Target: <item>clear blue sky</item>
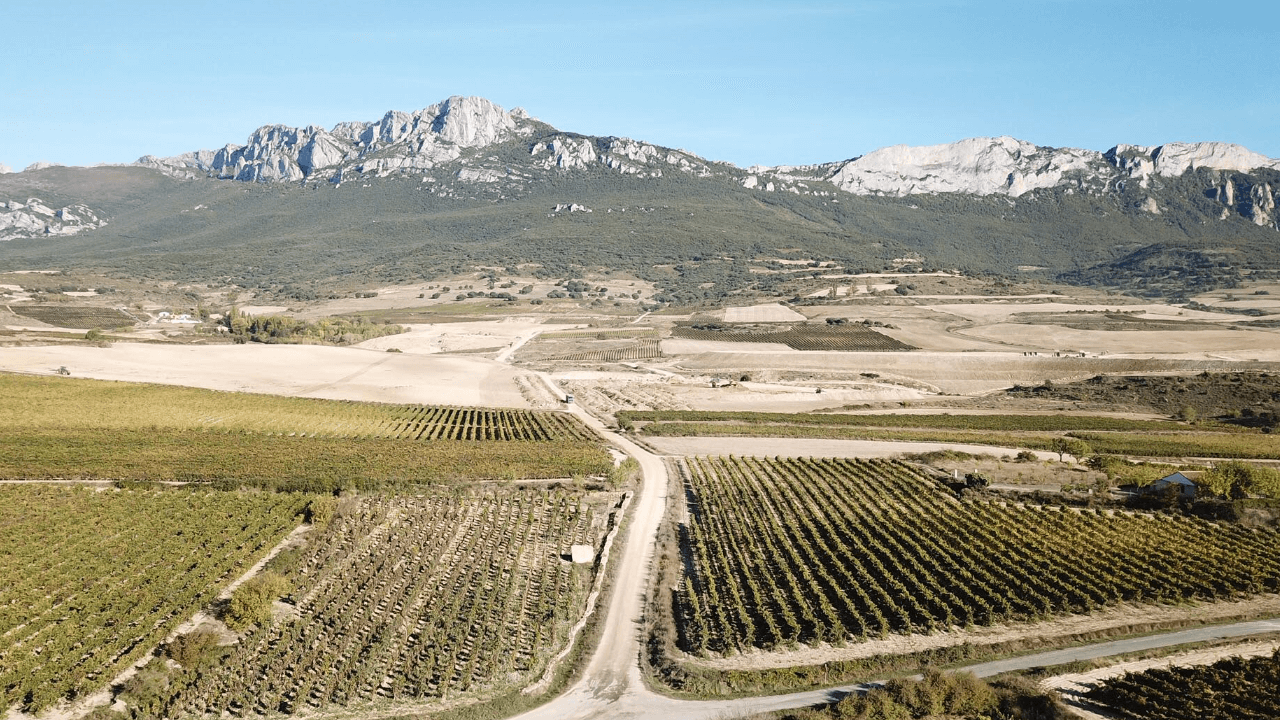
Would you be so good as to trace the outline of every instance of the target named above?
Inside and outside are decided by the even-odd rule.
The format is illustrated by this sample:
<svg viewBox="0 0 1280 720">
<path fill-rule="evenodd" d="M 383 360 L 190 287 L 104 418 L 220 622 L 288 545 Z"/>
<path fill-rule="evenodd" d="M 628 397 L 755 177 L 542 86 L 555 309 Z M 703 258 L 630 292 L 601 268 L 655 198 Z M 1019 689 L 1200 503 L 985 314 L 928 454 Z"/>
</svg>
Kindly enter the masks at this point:
<svg viewBox="0 0 1280 720">
<path fill-rule="evenodd" d="M 1219 140 L 1238 143 L 1272 157 L 1280 157 L 1280 2 L 1159 0 L 897 0 L 596 3 L 239 1 L 167 0 L 162 2 L 17 0 L 0 4 L 0 37 L 5 59 L 0 88 L 0 163 L 19 169 L 37 160 L 74 164 L 132 161 L 144 154 L 166 155 L 242 142 L 258 125 L 331 125 L 344 120 L 375 120 L 388 110 L 416 110 L 454 94 L 483 96 L 507 108 L 519 106 L 562 130 L 637 138 L 744 165 L 811 163 L 849 158 L 891 144 L 936 144 L 976 136 L 1010 135 L 1044 145 L 1106 149 L 1117 143 Z"/>
</svg>

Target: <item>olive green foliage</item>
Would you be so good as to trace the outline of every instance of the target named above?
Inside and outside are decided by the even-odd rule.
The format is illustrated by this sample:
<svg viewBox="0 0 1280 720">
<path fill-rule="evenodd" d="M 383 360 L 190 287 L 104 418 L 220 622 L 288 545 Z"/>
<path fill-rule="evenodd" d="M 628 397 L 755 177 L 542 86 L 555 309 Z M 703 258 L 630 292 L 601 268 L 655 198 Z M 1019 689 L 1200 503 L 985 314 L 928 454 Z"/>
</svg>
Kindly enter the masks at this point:
<svg viewBox="0 0 1280 720">
<path fill-rule="evenodd" d="M 265 626 L 272 620 L 272 605 L 289 591 L 289 585 L 283 577 L 273 572 L 264 572 L 250 579 L 237 588 L 233 592 L 223 618 L 228 627 L 234 630 L 242 630 L 254 625 Z"/>
<path fill-rule="evenodd" d="M 1262 467 L 1239 461 L 1224 461 L 1216 464 L 1199 479 L 1198 484 L 1215 494 L 1236 499 L 1257 495 L 1267 498 L 1280 499 L 1280 470 Z"/>
<path fill-rule="evenodd" d="M 574 544 L 598 545 L 606 529 L 592 511 L 593 495 L 565 490 L 494 488 L 487 491 L 428 491 L 411 495 L 369 495 L 340 499 L 341 508 L 325 530 L 313 530 L 288 580 L 293 611 L 288 618 L 270 622 L 228 649 L 225 662 L 177 673 L 158 718 L 279 717 L 278 713 L 307 717 L 328 716 L 344 707 L 363 716 L 422 712 L 408 704 L 445 699 L 464 702 L 524 688 L 541 675 L 582 614 L 593 579 L 593 568 L 569 564 L 561 558 Z M 260 625 L 270 615 L 264 608 L 285 589 L 277 579 L 255 589 L 255 580 L 232 596 L 252 592 L 246 603 Z"/>
<path fill-rule="evenodd" d="M 1270 655 L 1251 658 L 1229 657 L 1209 665 L 1182 667 L 1159 667 L 1111 678 L 1086 692 L 1087 699 L 1112 711 L 1109 715 L 1127 718 L 1158 718 L 1170 720 L 1235 720 L 1239 718 L 1280 718 L 1280 649 Z"/>
<path fill-rule="evenodd" d="M 1078 459 L 1082 459 L 1092 454 L 1093 451 L 1089 444 L 1075 437 L 1062 437 L 1054 440 L 1053 445 L 1053 450 L 1059 454 L 1059 461 L 1063 460 L 1065 455 L 1069 454 Z"/>
<path fill-rule="evenodd" d="M 628 457 L 621 463 L 610 470 L 609 477 L 610 484 L 615 488 L 638 481 L 642 475 L 642 470 L 637 460 L 632 457 Z"/>
<path fill-rule="evenodd" d="M 618 413 L 619 423 L 646 423 L 639 432 L 655 436 L 703 436 L 820 438 L 941 442 L 1021 447 L 1083 457 L 1094 452 L 1146 457 L 1280 458 L 1280 436 L 1227 425 L 1198 426 L 1193 432 L 1180 423 L 1083 416 L 855 415 L 808 413 L 764 413 L 689 411 L 626 411 Z"/>
<path fill-rule="evenodd" d="M 679 411 L 675 410 L 645 411 L 620 411 L 616 417 L 633 422 L 728 422 L 740 424 L 768 424 L 969 430 L 1016 431 L 1039 431 L 1043 432 L 1096 430 L 1119 431 L 1170 431 L 1184 428 L 1180 424 L 1166 421 L 1138 420 L 1100 416 L 1076 415 L 882 414 L 794 413 L 779 413 L 736 411 Z"/>
<path fill-rule="evenodd" d="M 932 668 L 926 670 L 920 679 L 895 679 L 864 693 L 854 693 L 829 706 L 784 715 L 782 720 L 903 720 L 943 718 L 950 720 L 1066 720 L 1072 716 L 1055 693 L 1042 690 L 1032 681 L 1014 677 L 989 683 L 969 673 L 946 673 Z"/>
<path fill-rule="evenodd" d="M 336 498 L 328 497 L 316 498 L 309 502 L 304 512 L 305 520 L 310 524 L 319 528 L 325 528 L 332 519 L 337 508 L 337 502 Z"/>
<path fill-rule="evenodd" d="M 836 706 L 836 717 L 864 720 L 898 718 L 919 718 L 944 715 L 965 717 L 987 715 L 997 708 L 998 700 L 995 691 L 983 681 L 968 673 L 947 674 L 935 669 L 928 669 L 921 680 L 903 679 L 890 680 L 883 688 L 874 690 L 865 695 L 850 695 Z"/>
<path fill-rule="evenodd" d="M 1181 517 L 1157 518 L 1031 505 L 1023 507 L 980 500 L 957 501 L 947 489 L 902 462 L 835 459 L 689 457 L 684 460 L 689 519 L 682 541 L 688 569 L 672 598 L 680 649 L 692 654 L 728 654 L 754 648 L 768 650 L 796 643 L 849 642 L 896 633 L 928 633 L 1015 620 L 1034 620 L 1067 613 L 1085 614 L 1122 603 L 1175 603 L 1280 591 L 1280 533 Z"/>
<path fill-rule="evenodd" d="M 0 435 L 6 451 L 0 454 L 0 478 L 31 479 L 79 478 L 104 480 L 137 479 L 209 483 L 221 489 L 253 487 L 287 491 L 330 493 L 344 489 L 391 490 L 423 485 L 477 481 L 603 475 L 613 466 L 610 456 L 599 444 L 578 440 L 546 442 L 439 441 L 427 442 L 397 439 L 324 438 L 193 431 L 147 431 L 92 428 L 70 432 L 63 430 L 10 431 Z"/>
<path fill-rule="evenodd" d="M 117 696 L 129 705 L 136 717 L 155 717 L 163 698 L 167 694 L 172 681 L 171 674 L 161 658 L 153 658 L 124 683 Z"/>
<path fill-rule="evenodd" d="M 1019 275 L 1021 264 L 1044 266 L 1050 274 L 1085 267 L 1077 282 L 1118 284 L 1182 294 L 1280 267 L 1273 231 L 1240 218 L 1218 221 L 1222 206 L 1203 194 L 1221 185 L 1219 174 L 1204 168 L 1170 179 L 1158 190 L 1130 184 L 1099 196 L 1053 188 L 1019 197 L 1014 208 L 1004 196 L 980 197 L 950 193 L 897 198 L 852 196 L 816 180 L 805 184 L 825 195 L 743 189 L 741 173 L 716 170 L 709 178 L 667 169 L 661 177 L 637 177 L 601 167 L 570 171 L 532 166 L 529 148 L 536 135 L 480 148 L 485 162 L 519 169 L 509 182 L 475 184 L 456 180 L 449 164 L 426 191 L 416 174 L 371 177 L 337 188 L 327 183 L 247 183 L 207 179 L 179 181 L 142 168 L 57 169 L 6 176 L 0 186 L 10 198 L 38 195 L 48 202 L 84 202 L 113 218 L 106 228 L 48 241 L 14 241 L 0 246 L 0 261 L 11 267 L 87 267 L 152 278 L 231 282 L 266 296 L 306 299 L 328 296 L 338 282 L 354 291 L 375 285 L 430 279 L 484 266 L 537 263 L 548 277 L 573 277 L 586 265 L 622 269 L 661 284 L 665 296 L 678 302 L 717 300 L 738 289 L 787 290 L 785 276 L 751 273 L 749 258 L 778 256 L 782 237 L 791 257 L 833 259 L 853 268 L 879 269 L 908 253 L 923 256 L 931 265 Z M 547 209 L 569 197 L 597 212 L 548 215 Z M 1233 175 L 1237 183 L 1278 182 L 1275 170 Z M 1153 193 L 1164 214 L 1154 217 L 1139 207 Z M 209 209 L 198 216 L 173 211 L 198 205 Z M 609 152 L 602 139 L 596 154 Z"/>
<path fill-rule="evenodd" d="M 205 664 L 218 654 L 220 638 L 217 633 L 205 630 L 198 630 L 180 635 L 166 645 L 165 650 L 165 655 L 184 667 L 192 668 Z"/>
<path fill-rule="evenodd" d="M 1091 469 L 1107 474 L 1107 479 L 1118 484 L 1146 485 L 1175 471 L 1178 467 L 1174 465 L 1151 463 L 1136 463 L 1115 455 L 1099 454 L 1088 457 L 1084 463 Z"/>
<path fill-rule="evenodd" d="M 343 488 L 376 489 L 445 482 L 606 474 L 612 460 L 589 429 L 567 413 L 506 409 L 397 405 L 278 397 L 167 386 L 0 374 L 0 445 L 0 479 L 89 478 L 118 481 L 127 486 L 138 481 L 162 480 L 218 483 L 223 487 L 251 486 L 332 493 Z"/>
<path fill-rule="evenodd" d="M 267 316 L 245 316 L 233 308 L 224 318 L 224 325 L 235 339 L 266 343 L 315 343 L 348 345 L 379 337 L 403 333 L 407 329 L 399 325 L 374 323 L 362 317 L 348 318 L 326 318 L 315 321 L 306 321 L 288 316 L 275 315 Z"/>
<path fill-rule="evenodd" d="M 308 497 L 261 492 L 221 493 L 176 489 L 163 491 L 117 490 L 98 492 L 86 487 L 0 484 L 0 571 L 0 627 L 23 629 L 0 639 L 0 700 L 6 708 L 16 703 L 29 712 L 39 711 L 62 698 L 88 695 L 146 654 L 187 618 L 214 599 L 218 591 L 267 552 L 295 525 Z"/>
</svg>

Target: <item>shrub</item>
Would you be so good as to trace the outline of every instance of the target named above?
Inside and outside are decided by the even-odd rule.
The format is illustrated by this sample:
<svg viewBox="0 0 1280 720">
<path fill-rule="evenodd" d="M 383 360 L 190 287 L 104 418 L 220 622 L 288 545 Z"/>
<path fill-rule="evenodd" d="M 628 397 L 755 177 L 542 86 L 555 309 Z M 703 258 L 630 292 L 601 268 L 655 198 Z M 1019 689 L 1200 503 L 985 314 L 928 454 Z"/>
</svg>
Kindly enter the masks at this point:
<svg viewBox="0 0 1280 720">
<path fill-rule="evenodd" d="M 167 645 L 165 649 L 165 655 L 185 668 L 194 668 L 207 663 L 217 652 L 219 644 L 219 637 L 217 633 L 204 630 L 197 630 L 190 633 L 180 635 Z"/>
<path fill-rule="evenodd" d="M 265 572 L 248 580 L 234 591 L 223 619 L 229 628 L 239 631 L 254 625 L 264 626 L 272 620 L 272 604 L 288 591 L 288 584 L 282 576 L 273 572 Z"/>
</svg>

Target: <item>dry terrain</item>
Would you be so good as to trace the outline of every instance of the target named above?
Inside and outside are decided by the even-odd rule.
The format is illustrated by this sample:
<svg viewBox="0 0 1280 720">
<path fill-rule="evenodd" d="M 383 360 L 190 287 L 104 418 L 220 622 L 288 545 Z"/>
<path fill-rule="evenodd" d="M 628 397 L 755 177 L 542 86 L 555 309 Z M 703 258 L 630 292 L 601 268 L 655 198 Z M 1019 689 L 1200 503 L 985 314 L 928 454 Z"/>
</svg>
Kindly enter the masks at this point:
<svg viewBox="0 0 1280 720">
<path fill-rule="evenodd" d="M 181 346 L 119 343 L 105 348 L 89 346 L 36 346 L 7 348 L 0 352 L 0 371 L 52 374 L 60 367 L 67 367 L 72 376 L 181 385 L 214 389 L 308 397 L 388 402 L 506 407 L 527 407 L 515 381 L 521 372 L 491 360 L 467 357 L 415 355 L 313 345 L 255 345 Z"/>
</svg>

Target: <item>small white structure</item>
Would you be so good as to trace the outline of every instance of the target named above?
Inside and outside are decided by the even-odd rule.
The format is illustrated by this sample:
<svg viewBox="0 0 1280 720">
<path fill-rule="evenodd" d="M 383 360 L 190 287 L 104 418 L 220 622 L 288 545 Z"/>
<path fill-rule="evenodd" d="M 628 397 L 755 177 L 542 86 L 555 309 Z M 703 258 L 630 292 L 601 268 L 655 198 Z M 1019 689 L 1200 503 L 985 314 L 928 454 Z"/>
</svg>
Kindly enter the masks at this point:
<svg viewBox="0 0 1280 720">
<path fill-rule="evenodd" d="M 594 548 L 590 545 L 580 545 L 576 544 L 571 546 L 570 552 L 571 558 L 573 563 L 578 564 L 591 563 L 594 559 Z"/>
</svg>

